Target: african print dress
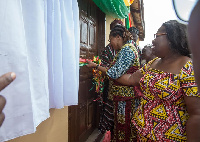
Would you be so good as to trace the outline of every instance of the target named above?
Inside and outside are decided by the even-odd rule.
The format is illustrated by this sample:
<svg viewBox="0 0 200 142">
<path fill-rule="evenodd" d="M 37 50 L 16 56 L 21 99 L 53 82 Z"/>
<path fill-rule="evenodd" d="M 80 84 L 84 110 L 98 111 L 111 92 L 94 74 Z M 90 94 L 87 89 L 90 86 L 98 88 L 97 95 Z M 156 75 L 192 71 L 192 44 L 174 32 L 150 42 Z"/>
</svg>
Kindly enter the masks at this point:
<svg viewBox="0 0 200 142">
<path fill-rule="evenodd" d="M 102 132 L 100 133 L 105 133 L 106 130 L 110 130 L 112 133 L 112 131 L 114 127 L 114 122 L 113 105 L 113 101 L 109 99 L 108 98 L 108 92 L 109 80 L 106 76 L 106 78 L 104 78 L 104 87 L 103 94 L 102 99 L 103 97 L 103 102 L 104 102 L 101 107 L 100 117 L 99 130 Z M 116 51 L 112 48 L 111 44 L 108 44 L 105 48 L 100 56 L 101 60 L 101 66 L 105 67 L 109 67 L 113 60 L 116 54 Z"/>
<path fill-rule="evenodd" d="M 125 44 L 115 57 L 112 64 L 110 68 L 108 69 L 107 74 L 111 79 L 110 83 L 109 84 L 109 99 L 113 100 L 114 104 L 114 133 L 112 136 L 112 141 L 115 142 L 133 142 L 136 137 L 136 135 L 132 124 L 131 123 L 131 119 L 133 114 L 134 108 L 134 87 L 124 86 L 118 83 L 114 80 L 112 79 L 116 79 L 120 77 L 124 74 L 127 73 L 131 74 L 132 73 L 139 69 L 139 64 L 140 66 L 137 49 L 130 42 L 127 44 Z"/>
<path fill-rule="evenodd" d="M 184 101 L 184 96 L 193 96 L 200 97 L 198 93 L 197 85 L 195 82 L 192 61 L 188 61 L 182 68 L 179 74 L 174 74 L 165 72 L 155 69 L 149 67 L 156 58 L 143 67 L 141 72 L 145 75 L 140 79 L 140 86 L 142 91 L 141 96 L 141 103 L 134 115 L 132 121 L 138 130 L 138 140 L 143 142 L 148 141 L 160 141 L 171 142 L 175 141 L 184 142 L 187 140 L 186 135 L 186 122 L 189 116 L 186 109 L 186 105 Z"/>
</svg>

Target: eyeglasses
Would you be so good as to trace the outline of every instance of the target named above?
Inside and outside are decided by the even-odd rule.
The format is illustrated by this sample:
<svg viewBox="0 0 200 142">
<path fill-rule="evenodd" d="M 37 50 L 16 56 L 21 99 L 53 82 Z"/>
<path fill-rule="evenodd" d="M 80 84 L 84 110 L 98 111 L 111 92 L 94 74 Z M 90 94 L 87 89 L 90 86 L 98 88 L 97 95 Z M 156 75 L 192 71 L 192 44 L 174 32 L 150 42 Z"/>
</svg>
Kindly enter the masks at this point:
<svg viewBox="0 0 200 142">
<path fill-rule="evenodd" d="M 155 34 L 154 35 L 154 39 L 158 37 L 163 35 L 167 35 L 167 33 L 157 33 Z"/>
</svg>

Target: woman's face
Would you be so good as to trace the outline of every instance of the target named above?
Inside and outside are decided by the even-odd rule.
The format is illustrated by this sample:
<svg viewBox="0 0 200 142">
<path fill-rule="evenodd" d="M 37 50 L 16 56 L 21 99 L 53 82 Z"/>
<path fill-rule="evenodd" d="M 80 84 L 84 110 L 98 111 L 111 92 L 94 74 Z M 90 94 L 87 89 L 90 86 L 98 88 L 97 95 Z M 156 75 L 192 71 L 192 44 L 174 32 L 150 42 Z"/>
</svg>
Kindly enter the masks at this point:
<svg viewBox="0 0 200 142">
<path fill-rule="evenodd" d="M 152 42 L 152 43 L 154 47 L 154 54 L 158 57 L 162 58 L 168 55 L 170 50 L 170 42 L 168 40 L 166 30 L 164 26 L 161 26 L 158 30 L 156 34 L 154 35 L 155 37 L 153 38 L 155 38 Z"/>
<path fill-rule="evenodd" d="M 116 37 L 112 36 L 109 37 L 110 42 L 114 50 L 118 51 L 122 46 L 121 44 L 124 44 L 123 43 L 123 42 L 122 38 L 118 35 Z M 122 40 L 122 43 L 121 42 Z"/>
</svg>

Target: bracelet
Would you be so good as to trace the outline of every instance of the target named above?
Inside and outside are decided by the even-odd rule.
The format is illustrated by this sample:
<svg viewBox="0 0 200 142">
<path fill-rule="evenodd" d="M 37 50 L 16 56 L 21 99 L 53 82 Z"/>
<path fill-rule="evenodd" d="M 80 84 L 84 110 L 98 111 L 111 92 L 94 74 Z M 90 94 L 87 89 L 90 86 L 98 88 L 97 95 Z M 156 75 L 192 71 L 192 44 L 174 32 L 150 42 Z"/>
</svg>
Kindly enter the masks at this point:
<svg viewBox="0 0 200 142">
<path fill-rule="evenodd" d="M 96 67 L 97 70 L 99 66 L 99 63 Z"/>
</svg>

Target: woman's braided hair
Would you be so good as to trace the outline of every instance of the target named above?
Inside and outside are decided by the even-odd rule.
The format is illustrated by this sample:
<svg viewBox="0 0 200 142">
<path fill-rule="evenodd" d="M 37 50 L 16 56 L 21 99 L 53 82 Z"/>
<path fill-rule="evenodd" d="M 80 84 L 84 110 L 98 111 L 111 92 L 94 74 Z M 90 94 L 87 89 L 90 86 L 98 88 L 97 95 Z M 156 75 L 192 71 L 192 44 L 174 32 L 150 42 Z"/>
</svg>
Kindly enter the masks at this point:
<svg viewBox="0 0 200 142">
<path fill-rule="evenodd" d="M 129 40 L 133 40 L 132 34 L 122 25 L 118 24 L 111 30 L 110 35 L 111 36 L 115 37 L 119 35 L 119 36 L 123 38 L 124 43 L 125 43 Z"/>
<path fill-rule="evenodd" d="M 187 36 L 186 29 L 187 28 L 186 25 L 180 23 L 175 20 L 171 20 L 166 22 L 161 26 L 164 26 L 166 30 L 168 41 L 169 39 L 171 49 L 176 52 L 177 52 L 182 55 L 190 57 L 190 52 L 188 46 Z"/>
</svg>

